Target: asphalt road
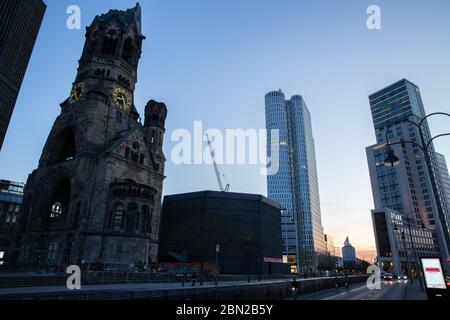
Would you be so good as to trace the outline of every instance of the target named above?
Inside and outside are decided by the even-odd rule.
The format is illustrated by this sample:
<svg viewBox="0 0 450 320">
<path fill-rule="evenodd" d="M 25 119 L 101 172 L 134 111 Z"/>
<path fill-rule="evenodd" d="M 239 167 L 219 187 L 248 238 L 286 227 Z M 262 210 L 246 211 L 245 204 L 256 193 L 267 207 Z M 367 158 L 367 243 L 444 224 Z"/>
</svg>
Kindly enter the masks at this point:
<svg viewBox="0 0 450 320">
<path fill-rule="evenodd" d="M 307 295 L 298 297 L 297 300 L 402 300 L 406 299 L 406 294 L 407 282 L 401 281 L 390 283 L 386 283 L 382 282 L 380 290 L 370 290 L 367 288 L 365 283 L 353 285 L 348 289 L 344 288 L 334 289 L 322 292 Z"/>
</svg>

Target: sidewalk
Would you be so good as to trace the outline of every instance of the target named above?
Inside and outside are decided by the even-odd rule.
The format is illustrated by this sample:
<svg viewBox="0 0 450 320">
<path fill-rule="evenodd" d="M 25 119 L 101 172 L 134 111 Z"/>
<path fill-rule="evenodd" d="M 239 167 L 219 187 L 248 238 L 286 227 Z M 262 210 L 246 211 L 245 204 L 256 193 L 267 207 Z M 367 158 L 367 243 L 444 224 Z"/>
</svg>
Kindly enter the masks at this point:
<svg viewBox="0 0 450 320">
<path fill-rule="evenodd" d="M 414 284 L 410 284 L 412 283 L 408 282 L 405 292 L 405 300 L 427 300 L 427 296 L 425 291 L 421 292 L 420 289 L 419 279 L 415 279 Z"/>
</svg>

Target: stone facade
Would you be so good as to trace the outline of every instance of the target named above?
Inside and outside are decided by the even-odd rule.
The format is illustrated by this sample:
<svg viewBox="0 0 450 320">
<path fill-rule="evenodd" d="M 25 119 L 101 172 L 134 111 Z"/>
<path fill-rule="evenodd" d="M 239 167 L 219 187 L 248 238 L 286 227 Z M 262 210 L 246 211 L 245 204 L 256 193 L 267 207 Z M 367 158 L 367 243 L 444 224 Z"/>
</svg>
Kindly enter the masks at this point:
<svg viewBox="0 0 450 320">
<path fill-rule="evenodd" d="M 149 263 L 157 259 L 161 202 L 165 159 L 162 149 L 167 108 L 164 104 L 150 100 L 145 108 L 145 120 L 143 125 L 135 107 L 133 98 L 142 43 L 145 38 L 141 32 L 141 9 L 139 5 L 126 11 L 111 10 L 106 14 L 96 17 L 86 33 L 86 41 L 71 95 L 61 104 L 61 113 L 55 121 L 43 150 L 37 169 L 30 174 L 26 185 L 16 237 L 16 250 L 11 258 L 15 266 L 37 266 L 42 263 L 53 265 L 63 262 L 67 264 L 94 264 L 99 268 L 107 268 L 110 264 L 123 267 L 138 263 Z"/>
</svg>

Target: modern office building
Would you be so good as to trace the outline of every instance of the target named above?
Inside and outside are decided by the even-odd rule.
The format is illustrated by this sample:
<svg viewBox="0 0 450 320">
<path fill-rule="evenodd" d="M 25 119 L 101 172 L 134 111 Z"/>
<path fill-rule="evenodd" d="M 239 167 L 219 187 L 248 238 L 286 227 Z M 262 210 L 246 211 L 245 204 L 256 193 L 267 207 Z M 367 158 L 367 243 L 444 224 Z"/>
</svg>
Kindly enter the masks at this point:
<svg viewBox="0 0 450 320">
<path fill-rule="evenodd" d="M 291 264 L 293 272 L 305 273 L 317 270 L 317 255 L 326 252 L 321 215 L 314 140 L 312 132 L 311 115 L 301 95 L 294 95 L 290 100 L 286 100 L 282 90 L 267 93 L 265 97 L 265 106 L 266 128 L 268 130 L 267 151 L 269 157 L 278 158 L 271 154 L 271 150 L 278 150 L 279 169 L 277 173 L 267 175 L 268 197 L 281 205 L 283 210 L 281 220 L 283 243 L 283 259 Z M 271 130 L 279 130 L 279 141 L 272 141 Z"/>
<path fill-rule="evenodd" d="M 18 220 L 18 217 L 23 195 L 24 184 L 22 183 L 5 180 L 0 180 L 0 268 L 5 267 L 7 257 L 10 252 L 13 245 L 13 239 L 15 227 Z"/>
<path fill-rule="evenodd" d="M 205 265 L 218 264 L 222 274 L 258 274 L 289 273 L 289 264 L 283 264 L 282 257 L 282 245 L 280 219 L 281 210 L 279 205 L 263 196 L 259 195 L 225 192 L 206 191 L 165 196 L 162 209 L 161 218 L 160 245 L 159 257 L 160 262 L 186 262 L 206 269 Z"/>
<path fill-rule="evenodd" d="M 0 150 L 1 150 L 7 130 L 25 74 L 33 49 L 44 15 L 46 8 L 45 3 L 41 0 L 2 0 L 0 3 Z"/>
<path fill-rule="evenodd" d="M 412 215 L 408 216 L 398 211 L 389 208 L 385 208 L 381 210 L 372 210 L 372 219 L 375 236 L 377 251 L 377 263 L 383 270 L 397 274 L 408 274 L 408 264 L 411 270 L 415 273 L 419 264 L 418 257 L 439 257 L 440 254 L 436 242 L 436 238 L 433 231 L 422 227 L 422 222 L 418 220 Z"/>
<path fill-rule="evenodd" d="M 371 110 L 377 143 L 366 149 L 374 202 L 376 212 L 382 211 L 388 208 L 400 212 L 424 223 L 425 227 L 436 230 L 437 237 L 442 257 L 448 257 L 448 232 L 445 219 L 441 219 L 426 162 L 424 154 L 417 145 L 421 145 L 421 133 L 425 141 L 429 141 L 432 137 L 426 120 L 420 130 L 417 124 L 419 120 L 425 116 L 424 106 L 422 101 L 419 87 L 408 80 L 403 79 L 369 96 Z M 398 143 L 390 147 L 399 159 L 398 165 L 391 167 L 385 166 L 384 161 L 388 154 L 389 148 L 385 146 L 387 142 Z M 436 151 L 431 143 L 429 150 L 432 170 L 437 178 Z M 440 199 L 444 199 L 442 183 L 436 179 Z M 443 210 L 442 214 L 447 215 L 446 203 L 440 200 Z M 404 143 L 400 143 L 403 139 Z"/>
<path fill-rule="evenodd" d="M 342 248 L 342 256 L 344 264 L 348 263 L 352 263 L 356 261 L 356 251 L 354 247 L 351 244 L 349 240 L 349 239 L 348 235 L 347 237 Z"/>
<path fill-rule="evenodd" d="M 448 169 L 445 156 L 442 154 L 436 152 L 436 158 L 437 170 L 439 174 L 438 176 L 440 180 L 442 188 L 443 195 L 446 201 L 445 200 L 446 208 L 446 224 L 449 228 L 450 226 L 450 178 Z"/>
</svg>

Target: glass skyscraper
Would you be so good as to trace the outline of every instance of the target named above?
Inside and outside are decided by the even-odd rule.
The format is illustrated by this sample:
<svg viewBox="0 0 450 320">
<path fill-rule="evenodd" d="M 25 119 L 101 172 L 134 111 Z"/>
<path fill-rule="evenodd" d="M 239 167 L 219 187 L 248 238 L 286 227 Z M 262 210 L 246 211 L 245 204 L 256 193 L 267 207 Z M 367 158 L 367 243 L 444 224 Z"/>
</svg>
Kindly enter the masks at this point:
<svg viewBox="0 0 450 320">
<path fill-rule="evenodd" d="M 386 211 L 386 208 L 395 210 L 415 220 L 416 223 L 422 223 L 431 230 L 441 228 L 448 230 L 445 219 L 441 219 L 424 155 L 418 146 L 422 144 L 420 136 L 422 134 L 426 143 L 431 140 L 431 135 L 428 123 L 424 122 L 420 130 L 416 124 L 426 115 L 422 101 L 419 87 L 406 79 L 403 79 L 369 96 L 371 110 L 377 143 L 366 148 L 374 201 L 376 211 Z M 432 171 L 436 179 L 439 196 L 444 216 L 447 215 L 448 210 L 444 195 L 443 185 L 439 177 L 437 162 L 437 155 L 432 144 L 429 149 Z M 392 169 L 383 165 L 387 154 L 386 139 L 391 143 L 397 143 L 403 140 L 409 142 L 391 146 L 395 154 L 400 160 L 400 164 Z M 446 255 L 448 239 L 448 232 L 438 231 L 437 241 L 441 249 L 441 253 Z"/>
<path fill-rule="evenodd" d="M 294 95 L 290 100 L 286 100 L 283 92 L 280 90 L 266 93 L 265 102 L 266 128 L 268 132 L 267 151 L 269 156 L 274 156 L 269 153 L 274 149 L 279 149 L 279 169 L 277 173 L 267 176 L 268 192 L 268 197 L 280 204 L 283 209 L 282 220 L 283 253 L 285 261 L 291 263 L 293 272 L 310 272 L 316 270 L 317 264 L 317 254 L 326 252 L 326 248 L 321 218 L 319 192 L 314 141 L 313 137 L 310 113 L 301 95 Z M 279 130 L 279 141 L 271 141 L 271 130 Z M 272 148 L 272 143 L 279 143 L 278 148 Z"/>
<path fill-rule="evenodd" d="M 0 151 L 2 146 L 19 92 L 32 52 L 46 9 L 45 3 L 41 0 L 1 0 L 0 3 Z"/>
</svg>

